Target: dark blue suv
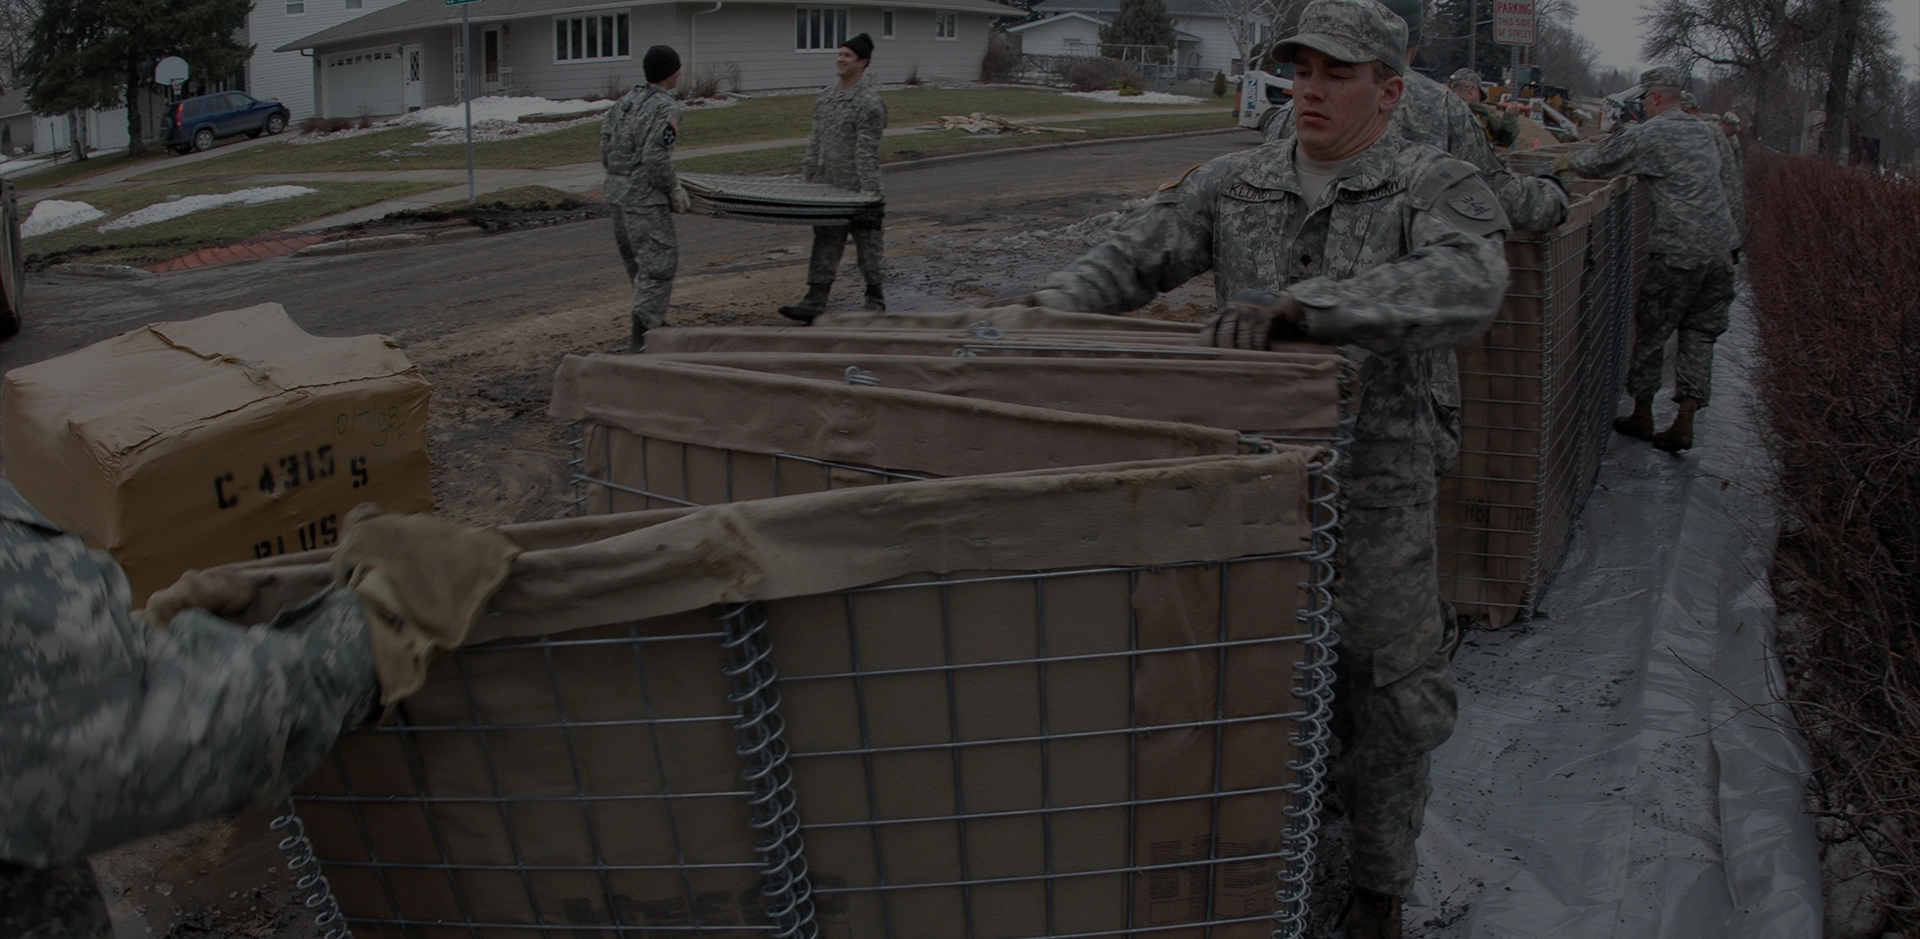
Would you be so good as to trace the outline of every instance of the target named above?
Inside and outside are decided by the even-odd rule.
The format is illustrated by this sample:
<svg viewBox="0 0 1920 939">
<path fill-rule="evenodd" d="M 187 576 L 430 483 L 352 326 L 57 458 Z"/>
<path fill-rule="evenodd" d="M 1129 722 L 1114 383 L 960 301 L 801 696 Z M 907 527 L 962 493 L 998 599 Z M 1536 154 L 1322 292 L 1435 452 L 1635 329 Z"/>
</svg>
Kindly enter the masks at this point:
<svg viewBox="0 0 1920 939">
<path fill-rule="evenodd" d="M 280 134 L 286 127 L 290 116 L 288 109 L 274 99 L 260 100 L 242 92 L 219 92 L 181 100 L 171 109 L 163 123 L 162 140 L 180 154 L 211 149 L 217 139 L 244 133 L 249 137 Z"/>
</svg>

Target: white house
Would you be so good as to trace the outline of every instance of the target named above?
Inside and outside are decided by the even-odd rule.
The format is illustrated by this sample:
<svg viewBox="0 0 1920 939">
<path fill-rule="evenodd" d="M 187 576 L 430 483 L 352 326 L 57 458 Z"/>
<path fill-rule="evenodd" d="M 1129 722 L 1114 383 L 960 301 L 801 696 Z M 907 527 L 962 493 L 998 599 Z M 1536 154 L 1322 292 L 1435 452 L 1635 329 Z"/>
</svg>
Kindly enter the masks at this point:
<svg viewBox="0 0 1920 939">
<path fill-rule="evenodd" d="M 288 108 L 293 121 L 315 115 L 314 68 L 311 54 L 299 50 L 279 51 L 279 47 L 304 37 L 391 6 L 402 0 L 255 0 L 243 40 L 255 43 L 255 52 L 246 64 L 244 90 L 258 98 L 276 98 Z"/>
<path fill-rule="evenodd" d="M 1088 57 L 1100 55 L 1100 30 L 1110 24 L 1111 15 L 1103 16 L 1082 12 L 1067 12 L 1013 26 L 1008 31 L 1021 36 L 1021 52 L 1028 55 Z M 1176 28 L 1176 52 L 1179 65 L 1195 68 L 1203 67 L 1202 38 L 1192 33 Z"/>
<path fill-rule="evenodd" d="M 1227 28 L 1225 18 L 1210 0 L 1165 0 L 1165 5 L 1176 29 L 1181 66 L 1206 72 L 1219 71 L 1233 76 L 1242 70 L 1238 52 Z M 1044 14 L 1048 18 L 1019 25 L 1011 30 L 1022 33 L 1023 52 L 1030 54 L 1071 54 L 1062 52 L 1048 53 L 1037 49 L 1034 34 L 1039 33 L 1038 45 L 1051 46 L 1053 36 L 1078 38 L 1083 31 L 1094 43 L 1099 39 L 1095 23 L 1108 24 L 1118 12 L 1121 0 L 1042 0 L 1033 6 L 1033 12 Z M 1062 19 L 1078 15 L 1080 20 Z"/>
<path fill-rule="evenodd" d="M 585 0 L 488 0 L 468 5 L 476 61 L 472 76 L 462 66 L 461 8 L 439 0 L 404 0 L 387 8 L 282 45 L 275 51 L 311 50 L 317 113 L 330 117 L 389 114 L 456 102 L 463 82 L 475 94 L 522 94 L 561 99 L 617 93 L 642 81 L 641 57 L 652 44 L 668 44 L 680 52 L 686 78 L 712 71 L 737 76 L 740 91 L 821 86 L 832 80 L 832 57 L 841 42 L 864 31 L 876 41 L 870 74 L 882 82 L 900 82 L 913 73 L 926 80 L 973 80 L 979 77 L 992 20 L 1021 12 L 990 0 L 863 0 L 772 3 L 735 0 L 620 2 Z"/>
</svg>

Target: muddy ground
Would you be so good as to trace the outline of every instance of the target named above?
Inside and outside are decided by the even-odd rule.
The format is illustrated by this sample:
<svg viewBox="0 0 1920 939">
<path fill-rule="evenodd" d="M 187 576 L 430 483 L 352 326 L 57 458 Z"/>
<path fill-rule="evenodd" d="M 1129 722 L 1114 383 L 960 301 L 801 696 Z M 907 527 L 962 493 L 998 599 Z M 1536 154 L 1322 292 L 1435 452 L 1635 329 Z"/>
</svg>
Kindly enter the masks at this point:
<svg viewBox="0 0 1920 939">
<path fill-rule="evenodd" d="M 387 334 L 395 339 L 433 385 L 431 432 L 436 505 L 447 518 L 482 524 L 550 518 L 567 513 L 568 428 L 546 416 L 552 370 L 563 355 L 621 350 L 627 341 L 627 292 L 607 219 L 587 218 L 454 243 L 327 258 L 288 258 L 125 281 L 42 274 L 30 276 L 25 330 L 0 347 L 0 371 L 50 358 L 153 321 L 182 319 L 267 301 L 282 303 L 301 326 L 318 335 Z M 952 309 L 1031 289 L 1050 272 L 1077 257 L 1136 201 L 1197 162 L 1254 145 L 1253 135 L 1232 134 L 1092 146 L 925 166 L 888 174 L 888 297 L 894 310 Z M 202 824 L 95 858 L 121 937 L 167 936 L 188 939 L 307 939 L 321 935 L 300 907 L 268 813 Z M 810 229 L 681 217 L 681 263 L 669 323 L 756 326 L 790 326 L 774 309 L 803 292 Z M 1194 320 L 1212 308 L 1212 282 L 1203 277 L 1155 303 L 1153 315 Z M 858 309 L 861 285 L 850 246 L 831 309 Z"/>
</svg>

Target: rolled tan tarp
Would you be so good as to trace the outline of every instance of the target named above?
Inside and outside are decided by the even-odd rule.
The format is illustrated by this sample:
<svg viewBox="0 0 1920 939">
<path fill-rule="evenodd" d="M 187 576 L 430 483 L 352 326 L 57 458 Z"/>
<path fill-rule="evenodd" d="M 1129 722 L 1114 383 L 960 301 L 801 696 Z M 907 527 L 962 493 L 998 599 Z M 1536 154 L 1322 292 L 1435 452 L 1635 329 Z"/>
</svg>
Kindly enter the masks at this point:
<svg viewBox="0 0 1920 939">
<path fill-rule="evenodd" d="M 870 383 L 882 388 L 901 389 L 1098 415 L 1229 428 L 1243 433 L 1331 438 L 1340 417 L 1339 380 L 1345 360 L 1336 355 L 1271 362 L 1239 360 L 1190 362 L 1158 359 L 985 357 L 971 358 L 843 353 L 766 353 L 649 354 L 648 358 L 726 367 L 841 384 Z"/>
<path fill-rule="evenodd" d="M 1200 324 L 1167 321 L 1135 316 L 1072 312 L 1025 306 L 1004 306 L 946 311 L 923 311 L 896 313 L 853 311 L 823 314 L 814 321 L 815 326 L 831 329 L 864 328 L 965 330 L 978 323 L 1005 330 L 1029 330 L 1086 329 L 1166 334 L 1171 340 L 1183 335 L 1190 337 L 1198 332 Z"/>
<path fill-rule="evenodd" d="M 868 328 L 862 329 L 834 329 L 814 327 L 740 329 L 721 327 L 667 327 L 648 332 L 647 353 L 772 352 L 836 352 L 946 356 L 1129 357 L 1189 361 L 1245 360 L 1250 361 L 1285 361 L 1291 356 L 1305 355 L 1316 361 L 1336 351 L 1324 345 L 1296 344 L 1265 352 L 1201 346 L 1184 335 L 1088 330 L 1015 330 L 996 337 L 982 337 L 965 330 Z"/>
</svg>

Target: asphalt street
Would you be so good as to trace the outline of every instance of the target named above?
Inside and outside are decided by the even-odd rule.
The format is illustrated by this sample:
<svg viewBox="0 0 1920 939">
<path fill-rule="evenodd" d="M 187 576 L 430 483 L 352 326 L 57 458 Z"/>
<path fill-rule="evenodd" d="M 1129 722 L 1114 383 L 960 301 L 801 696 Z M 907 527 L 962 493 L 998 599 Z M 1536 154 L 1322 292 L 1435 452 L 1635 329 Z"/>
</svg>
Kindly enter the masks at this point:
<svg viewBox="0 0 1920 939">
<path fill-rule="evenodd" d="M 262 302 L 280 302 L 303 327 L 320 336 L 385 333 L 405 343 L 620 298 L 626 287 L 608 222 L 601 219 L 453 243 L 324 258 L 281 258 L 131 280 L 47 274 L 28 277 L 25 330 L 0 346 L 0 370 L 53 357 L 149 322 L 183 319 Z M 1229 134 L 1093 145 L 915 167 L 887 173 L 889 250 L 895 281 L 892 300 L 896 310 L 954 305 L 951 283 L 972 278 L 991 291 L 1022 286 L 1013 278 L 1043 276 L 1052 258 L 996 258 L 978 264 L 952 246 L 956 235 L 1054 228 L 1143 195 L 1192 164 L 1257 144 L 1254 135 Z M 678 223 L 682 277 L 722 280 L 729 275 L 792 265 L 792 293 L 799 294 L 808 228 L 682 217 Z M 697 318 L 700 311 L 676 305 L 674 321 Z"/>
</svg>

